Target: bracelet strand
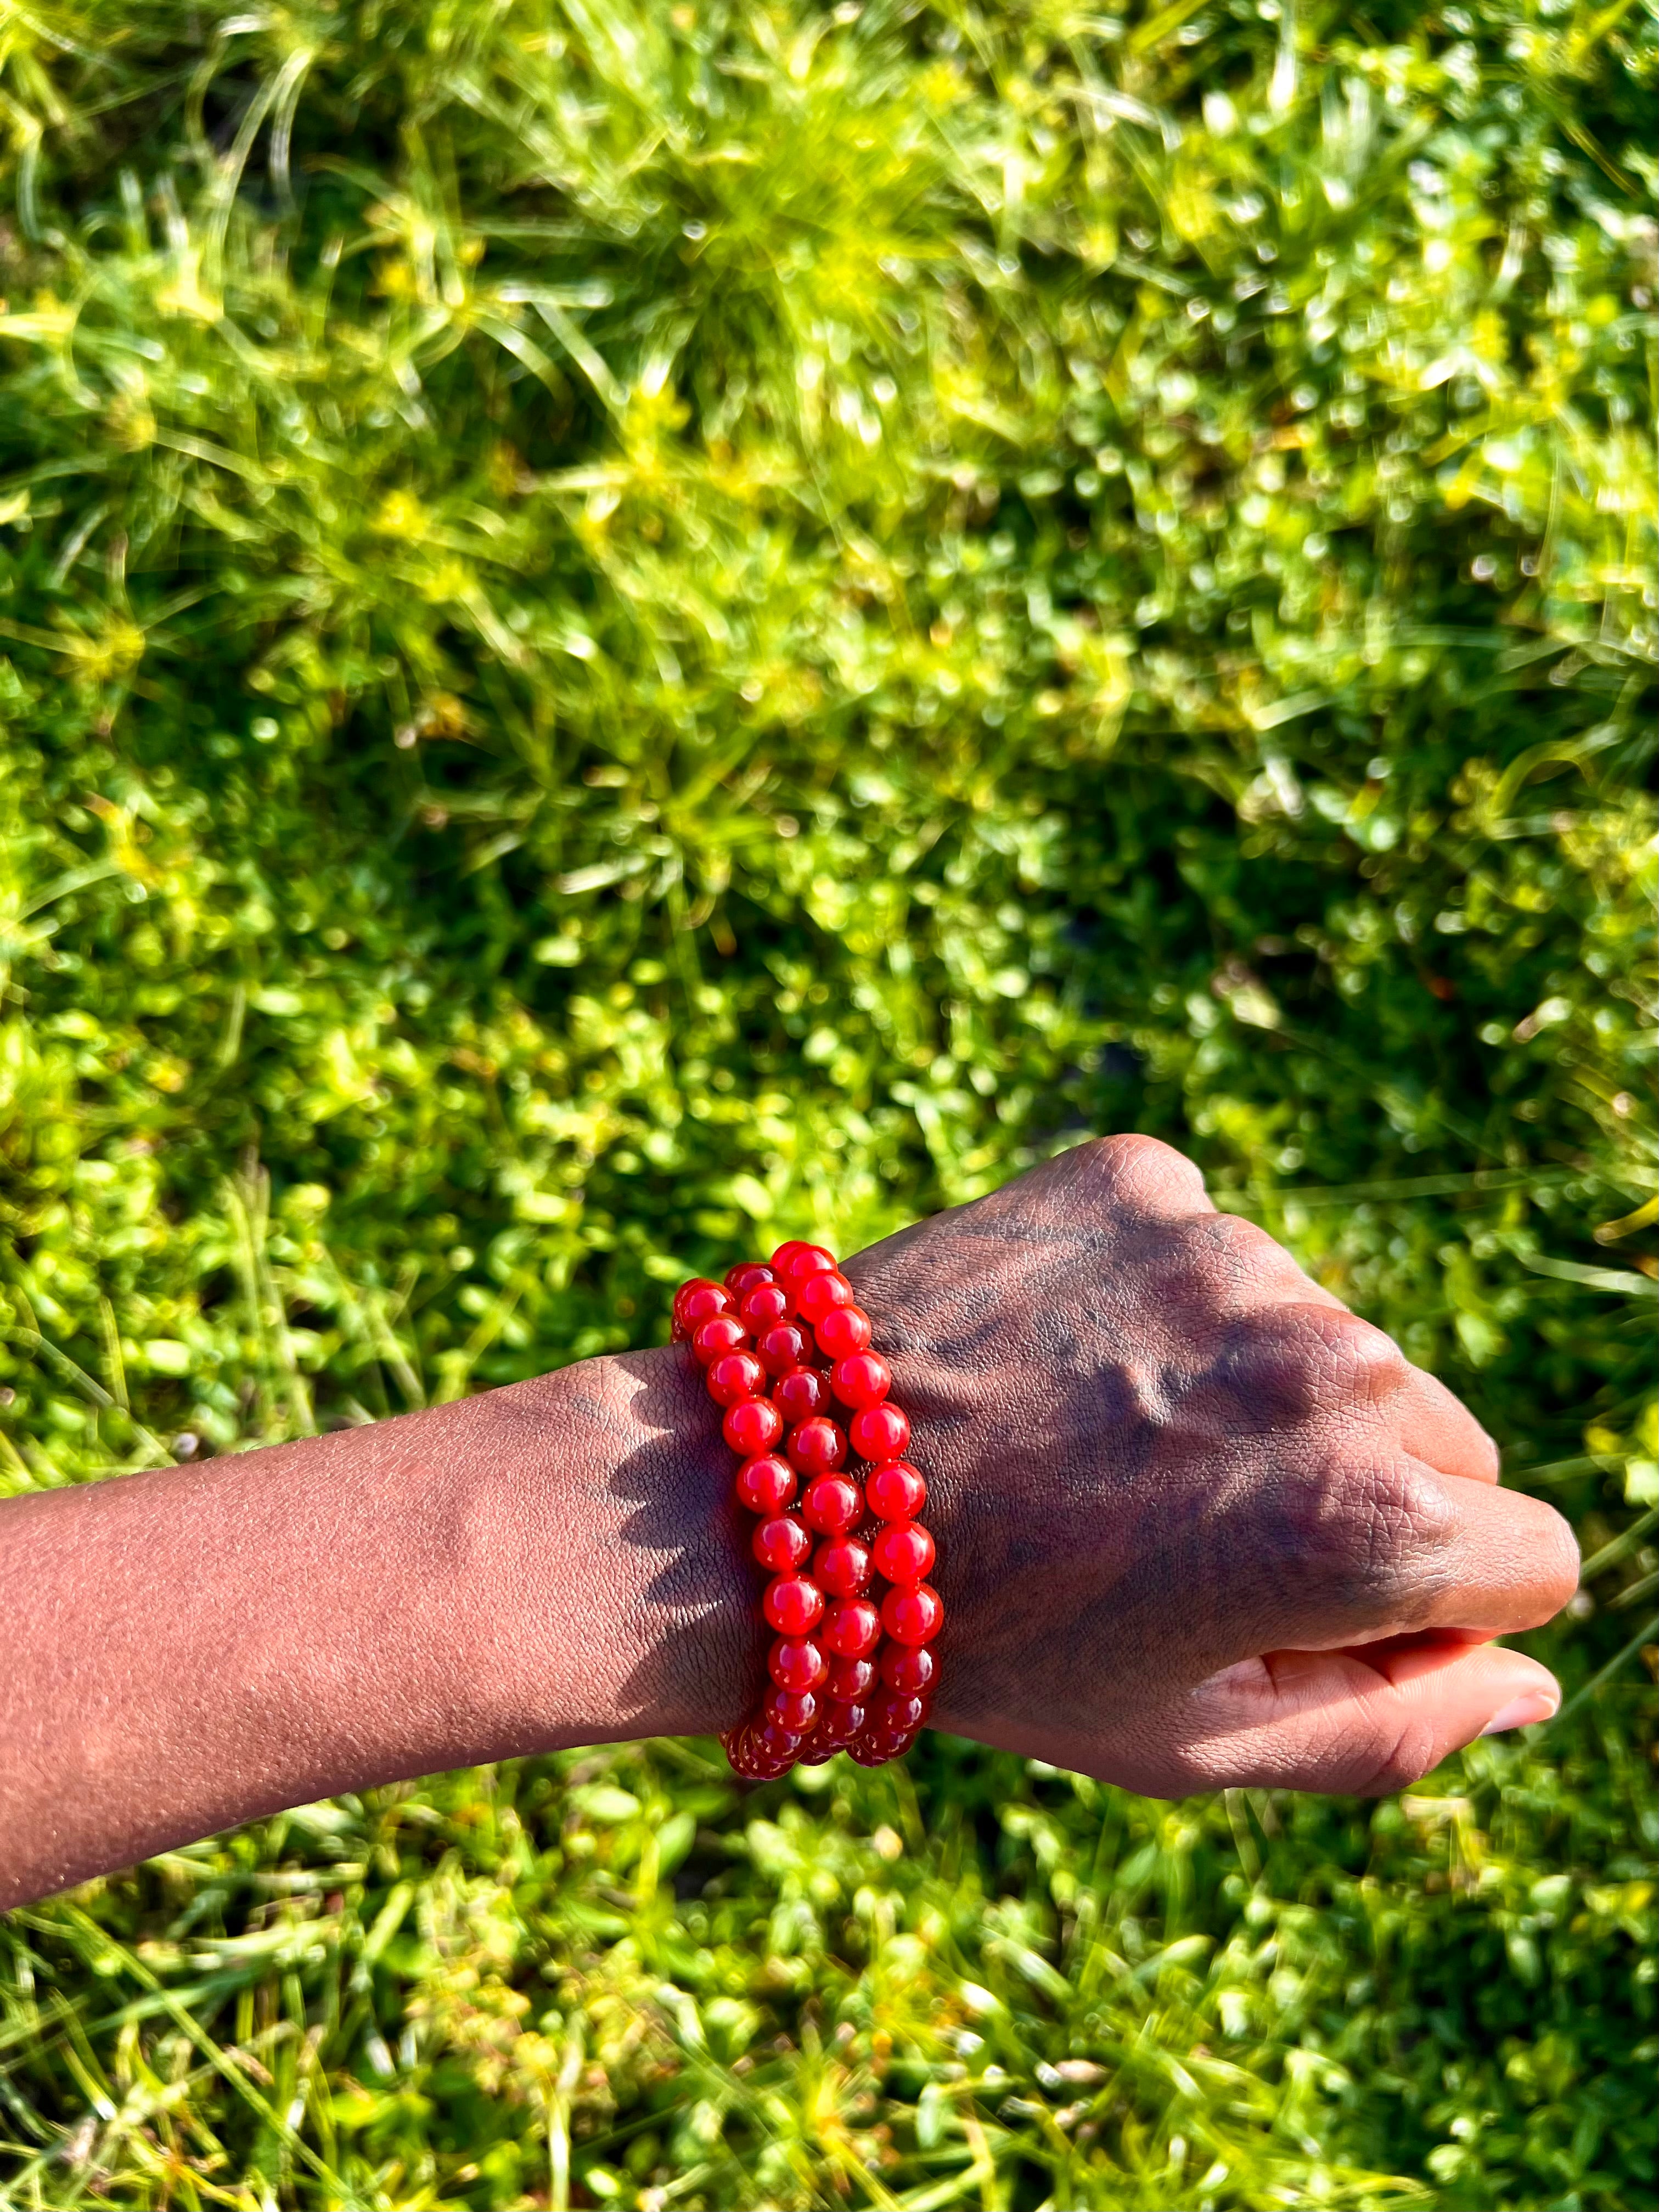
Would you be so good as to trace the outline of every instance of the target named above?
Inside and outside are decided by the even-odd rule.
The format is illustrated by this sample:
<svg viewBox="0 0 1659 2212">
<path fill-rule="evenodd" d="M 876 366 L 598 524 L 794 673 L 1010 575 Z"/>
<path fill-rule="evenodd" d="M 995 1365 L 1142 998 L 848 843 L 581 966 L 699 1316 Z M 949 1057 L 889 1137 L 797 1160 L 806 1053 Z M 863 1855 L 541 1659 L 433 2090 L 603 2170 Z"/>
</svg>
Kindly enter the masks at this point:
<svg viewBox="0 0 1659 2212">
<path fill-rule="evenodd" d="M 683 1285 L 674 1297 L 673 1332 L 701 1363 L 710 1397 L 722 1410 L 722 1434 L 738 1455 L 737 1502 L 755 1518 L 750 1553 L 769 1575 L 761 1610 L 775 1637 L 768 1656 L 769 1684 L 753 1716 L 721 1739 L 735 1771 L 750 1780 L 776 1779 L 796 1763 L 823 1764 L 839 1750 L 872 1767 L 907 1753 L 927 1720 L 938 1674 L 933 1643 L 944 1620 L 944 1605 L 929 1581 L 935 1543 L 918 1518 L 927 1496 L 924 1479 L 906 1457 L 910 1424 L 891 1398 L 891 1370 L 871 1345 L 872 1325 L 829 1250 L 795 1240 L 781 1245 L 768 1262 L 740 1261 L 720 1283 L 698 1277 Z"/>
</svg>

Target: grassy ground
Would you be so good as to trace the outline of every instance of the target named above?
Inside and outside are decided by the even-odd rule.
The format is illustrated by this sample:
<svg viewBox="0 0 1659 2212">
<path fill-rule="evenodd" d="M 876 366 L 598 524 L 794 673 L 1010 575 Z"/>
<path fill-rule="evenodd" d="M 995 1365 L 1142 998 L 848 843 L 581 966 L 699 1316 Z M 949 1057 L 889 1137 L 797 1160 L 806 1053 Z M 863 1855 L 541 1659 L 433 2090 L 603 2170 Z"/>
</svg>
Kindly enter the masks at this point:
<svg viewBox="0 0 1659 2212">
<path fill-rule="evenodd" d="M 1467 1395 L 1593 1554 L 1571 1614 L 1533 1640 L 1572 1695 L 1541 1735 L 1481 1743 L 1403 1799 L 1373 1807 L 1248 1791 L 1170 1808 L 939 1740 L 896 1774 L 825 1769 L 742 1793 L 708 1746 L 665 1744 L 536 1762 L 297 1811 L 0 1921 L 0 2201 L 21 2206 L 766 2206 L 1632 2208 L 1652 2203 L 1654 1540 L 1651 805 L 1654 14 L 1640 5 L 1484 0 L 1437 12 L 1228 0 L 1090 16 L 1061 7 L 339 1 L 212 17 L 177 0 L 0 9 L 0 1481 L 47 1486 L 398 1410 L 663 1333 L 672 1280 L 766 1237 L 812 1229 L 848 1248 L 1097 1127 L 1142 1127 L 1193 1150 L 1218 1190 Z"/>
</svg>

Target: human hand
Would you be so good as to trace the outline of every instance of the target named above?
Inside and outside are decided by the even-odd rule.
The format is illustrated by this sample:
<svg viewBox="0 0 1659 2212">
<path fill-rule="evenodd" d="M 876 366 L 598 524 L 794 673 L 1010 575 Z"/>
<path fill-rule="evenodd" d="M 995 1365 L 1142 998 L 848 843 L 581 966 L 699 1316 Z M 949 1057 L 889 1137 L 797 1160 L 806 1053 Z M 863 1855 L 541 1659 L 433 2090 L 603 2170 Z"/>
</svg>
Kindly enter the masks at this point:
<svg viewBox="0 0 1659 2212">
<path fill-rule="evenodd" d="M 1243 1783 L 1376 1795 L 1413 1782 L 1480 1733 L 1548 1717 L 1560 1695 L 1547 1668 L 1489 1640 L 1547 1620 L 1577 1587 L 1578 1554 L 1568 1525 L 1547 1504 L 1497 1486 L 1497 1448 L 1455 1395 L 1305 1274 L 1264 1231 L 1214 1209 L 1191 1162 L 1157 1140 L 1127 1135 L 1079 1146 L 975 1204 L 918 1223 L 846 1263 L 915 1426 L 947 1614 L 937 1726 L 1154 1795 L 1176 1796 Z"/>
<path fill-rule="evenodd" d="M 1485 1728 L 1543 1717 L 1559 1697 L 1546 1669 L 1485 1639 L 1547 1620 L 1576 1586 L 1577 1551 L 1563 1521 L 1540 1503 L 1497 1489 L 1494 1447 L 1453 1396 L 1304 1275 L 1264 1233 L 1211 1208 L 1191 1164 L 1147 1139 L 1121 1138 L 1079 1147 L 973 1206 L 918 1224 L 847 1264 L 916 1430 L 946 1607 L 939 1726 L 1157 1794 L 1256 1781 L 1327 1790 L 1382 1791 L 1413 1779 Z M 0 1909 L 261 1813 L 404 1776 L 564 1745 L 733 1727 L 750 1707 L 765 1644 L 724 1448 L 694 1364 L 670 1347 L 586 1362 L 455 1405 L 254 1452 L 0 1500 L 0 1612 L 15 1634 L 0 1682 Z"/>
</svg>

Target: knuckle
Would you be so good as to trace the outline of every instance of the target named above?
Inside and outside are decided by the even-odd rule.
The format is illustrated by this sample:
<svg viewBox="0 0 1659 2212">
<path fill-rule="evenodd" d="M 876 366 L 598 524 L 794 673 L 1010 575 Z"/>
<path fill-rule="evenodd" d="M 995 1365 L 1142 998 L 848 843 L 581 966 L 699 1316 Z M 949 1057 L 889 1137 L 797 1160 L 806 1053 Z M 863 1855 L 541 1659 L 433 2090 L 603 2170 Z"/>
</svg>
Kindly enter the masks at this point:
<svg viewBox="0 0 1659 2212">
<path fill-rule="evenodd" d="M 1121 1132 L 1096 1139 L 1096 1155 L 1109 1165 L 1117 1166 L 1162 1162 L 1188 1165 L 1185 1157 L 1161 1140 L 1137 1132 Z"/>
<path fill-rule="evenodd" d="M 1380 1747 L 1371 1746 L 1363 1778 L 1354 1784 L 1354 1794 L 1365 1796 L 1389 1795 L 1418 1782 L 1438 1763 L 1439 1747 L 1432 1724 L 1425 1717 L 1413 1717 L 1395 1723 Z"/>
<path fill-rule="evenodd" d="M 1328 1346 L 1330 1364 L 1345 1385 L 1346 1397 L 1370 1401 L 1402 1386 L 1407 1378 L 1409 1364 L 1397 1345 L 1384 1332 L 1350 1313 L 1332 1310 L 1310 1309 L 1310 1317 L 1317 1313 L 1316 1328 Z"/>
<path fill-rule="evenodd" d="M 1386 1334 L 1340 1309 L 1307 1305 L 1291 1308 L 1281 1323 L 1274 1354 L 1276 1367 L 1285 1382 L 1298 1389 L 1304 1413 L 1340 1413 L 1356 1406 L 1372 1406 L 1404 1383 L 1408 1369 L 1403 1355 Z"/>
<path fill-rule="evenodd" d="M 1440 1587 L 1432 1566 L 1436 1553 L 1450 1531 L 1452 1516 L 1447 1502 L 1431 1482 L 1407 1462 L 1385 1461 L 1345 1472 L 1326 1487 L 1318 1542 L 1309 1566 L 1322 1579 L 1321 1595 L 1346 1606 L 1359 1616 L 1409 1624 L 1428 1613 Z"/>
<path fill-rule="evenodd" d="M 1297 1421 L 1342 1417 L 1358 1407 L 1371 1407 L 1405 1378 L 1406 1362 L 1385 1334 L 1341 1310 L 1315 1305 L 1279 1304 L 1251 1311 L 1235 1334 L 1234 1370 L 1237 1387 L 1273 1417 Z"/>
<path fill-rule="evenodd" d="M 1186 1155 L 1157 1139 L 1134 1133 L 1126 1133 L 1098 1139 L 1090 1149 L 1094 1163 L 1116 1183 L 1127 1184 L 1153 1198 L 1203 1198 L 1204 1186 L 1201 1172 Z"/>
<path fill-rule="evenodd" d="M 1370 1466 L 1358 1486 L 1356 1518 L 1357 1554 L 1367 1594 L 1401 1610 L 1424 1610 L 1436 1587 L 1429 1563 L 1452 1531 L 1453 1514 L 1443 1495 L 1431 1480 L 1405 1461 Z"/>
</svg>

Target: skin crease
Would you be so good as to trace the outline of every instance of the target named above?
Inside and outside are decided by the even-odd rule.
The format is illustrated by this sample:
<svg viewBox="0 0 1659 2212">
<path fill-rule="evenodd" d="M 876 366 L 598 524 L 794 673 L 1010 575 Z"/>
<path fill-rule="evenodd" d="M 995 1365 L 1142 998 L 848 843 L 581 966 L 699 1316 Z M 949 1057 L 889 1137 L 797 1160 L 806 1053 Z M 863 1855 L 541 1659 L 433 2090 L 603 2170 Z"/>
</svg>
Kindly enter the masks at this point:
<svg viewBox="0 0 1659 2212">
<path fill-rule="evenodd" d="M 1550 1508 L 1496 1487 L 1497 1451 L 1459 1401 L 1306 1277 L 1264 1233 L 1211 1208 L 1195 1168 L 1152 1139 L 1117 1137 L 1079 1146 L 977 1203 L 918 1224 L 847 1263 L 914 1424 L 947 1612 L 935 1725 L 1150 1793 L 1172 1796 L 1241 1783 L 1376 1793 L 1413 1781 L 1483 1729 L 1546 1717 L 1559 1696 L 1545 1668 L 1490 1640 L 1548 1620 L 1577 1587 L 1577 1547 Z M 726 1447 L 684 1347 L 592 1360 L 448 1407 L 291 1445 L 0 1503 L 0 1607 L 10 1647 L 0 1681 L 0 1908 L 261 1814 L 374 1783 L 570 1744 L 726 1729 L 753 1705 L 766 1644 Z"/>
</svg>

